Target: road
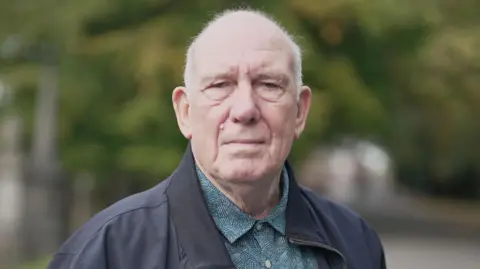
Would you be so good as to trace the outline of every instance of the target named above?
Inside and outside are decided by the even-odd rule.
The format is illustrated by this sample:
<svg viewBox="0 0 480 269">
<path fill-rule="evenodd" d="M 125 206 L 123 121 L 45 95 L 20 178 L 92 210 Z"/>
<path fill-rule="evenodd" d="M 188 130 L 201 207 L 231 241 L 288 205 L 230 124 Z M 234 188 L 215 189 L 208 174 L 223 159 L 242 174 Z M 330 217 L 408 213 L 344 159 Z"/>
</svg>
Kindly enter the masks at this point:
<svg viewBox="0 0 480 269">
<path fill-rule="evenodd" d="M 451 269 L 455 268 L 470 269 L 480 269 L 480 242 L 457 239 L 436 238 L 402 237 L 391 235 L 381 235 L 387 257 L 387 269 Z"/>
<path fill-rule="evenodd" d="M 451 202 L 426 201 L 418 198 L 402 197 L 398 196 L 385 201 L 377 201 L 373 204 L 367 205 L 357 202 L 352 206 L 371 224 L 380 235 L 386 251 L 388 269 L 451 269 L 455 268 L 468 269 L 480 269 L 480 206 L 467 203 L 462 204 Z"/>
</svg>

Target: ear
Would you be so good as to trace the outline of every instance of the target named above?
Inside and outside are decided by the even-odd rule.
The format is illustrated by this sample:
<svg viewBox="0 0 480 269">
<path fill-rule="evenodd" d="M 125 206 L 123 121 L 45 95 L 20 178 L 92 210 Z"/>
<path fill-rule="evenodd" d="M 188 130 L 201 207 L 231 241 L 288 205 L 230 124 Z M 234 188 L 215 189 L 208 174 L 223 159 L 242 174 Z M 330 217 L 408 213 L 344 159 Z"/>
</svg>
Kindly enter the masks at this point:
<svg viewBox="0 0 480 269">
<path fill-rule="evenodd" d="M 187 139 L 191 139 L 192 135 L 191 133 L 190 114 L 190 105 L 188 99 L 187 92 L 185 87 L 178 87 L 173 90 L 172 96 L 172 100 L 179 128 L 182 133 Z"/>
<path fill-rule="evenodd" d="M 300 90 L 300 94 L 297 103 L 297 112 L 295 124 L 295 139 L 298 139 L 302 133 L 305 127 L 306 122 L 310 108 L 311 102 L 311 97 L 312 93 L 310 88 L 307 86 L 303 86 Z"/>
</svg>

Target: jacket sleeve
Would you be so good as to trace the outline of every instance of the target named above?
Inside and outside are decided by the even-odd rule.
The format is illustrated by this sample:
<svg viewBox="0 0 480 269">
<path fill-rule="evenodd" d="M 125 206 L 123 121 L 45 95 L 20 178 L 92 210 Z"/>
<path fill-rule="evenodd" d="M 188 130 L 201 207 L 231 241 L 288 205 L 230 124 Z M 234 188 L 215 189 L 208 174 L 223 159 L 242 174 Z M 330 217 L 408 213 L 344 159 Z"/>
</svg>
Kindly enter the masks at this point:
<svg viewBox="0 0 480 269">
<path fill-rule="evenodd" d="M 65 252 L 61 250 L 54 255 L 47 269 L 109 269 L 107 261 L 107 254 L 104 246 L 106 245 L 102 234 L 98 233 L 92 237 L 80 248 L 75 252 Z M 68 247 L 78 244 L 77 239 L 74 235 L 65 245 L 64 248 L 68 249 Z"/>
<path fill-rule="evenodd" d="M 367 243 L 370 249 L 372 264 L 375 266 L 372 268 L 384 269 L 388 268 L 387 267 L 385 251 L 383 245 L 379 236 L 365 221 L 362 221 L 363 227 L 363 229 Z"/>
<path fill-rule="evenodd" d="M 94 219 L 89 222 L 78 231 L 64 244 L 53 258 L 48 269 L 129 269 L 133 268 L 142 269 L 152 269 L 179 268 L 167 266 L 168 261 L 173 260 L 178 261 L 178 253 L 168 246 L 169 230 L 168 223 L 169 219 L 166 215 L 166 211 L 159 210 L 156 214 L 146 210 L 133 210 L 114 217 L 107 221 Z M 170 255 L 174 258 L 169 259 Z"/>
</svg>

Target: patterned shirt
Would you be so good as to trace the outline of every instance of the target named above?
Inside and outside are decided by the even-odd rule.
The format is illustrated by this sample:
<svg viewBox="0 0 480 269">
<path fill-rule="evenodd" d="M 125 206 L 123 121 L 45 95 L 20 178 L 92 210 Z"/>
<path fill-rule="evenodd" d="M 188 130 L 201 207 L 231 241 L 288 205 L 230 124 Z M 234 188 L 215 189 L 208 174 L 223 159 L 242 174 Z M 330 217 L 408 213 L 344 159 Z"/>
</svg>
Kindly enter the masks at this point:
<svg viewBox="0 0 480 269">
<path fill-rule="evenodd" d="M 268 216 L 260 220 L 254 219 L 240 209 L 212 184 L 201 171 L 197 166 L 197 171 L 199 178 L 201 187 L 209 210 L 217 227 L 226 239 L 225 244 L 232 261 L 236 268 L 241 269 L 254 269 L 261 268 L 288 269 L 292 268 L 299 269 L 310 269 L 317 268 L 317 264 L 314 256 L 312 252 L 298 247 L 288 242 L 285 236 L 285 211 L 288 199 L 289 183 L 288 175 L 285 168 L 283 170 L 282 183 L 283 188 L 281 200 Z"/>
</svg>

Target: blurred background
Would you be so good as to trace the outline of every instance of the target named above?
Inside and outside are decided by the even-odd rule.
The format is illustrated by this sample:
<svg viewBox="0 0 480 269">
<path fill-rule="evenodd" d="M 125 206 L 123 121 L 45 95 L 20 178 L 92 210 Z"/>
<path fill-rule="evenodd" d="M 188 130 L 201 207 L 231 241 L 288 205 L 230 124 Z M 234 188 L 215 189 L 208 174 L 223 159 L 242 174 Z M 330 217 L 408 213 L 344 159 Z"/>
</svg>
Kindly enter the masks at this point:
<svg viewBox="0 0 480 269">
<path fill-rule="evenodd" d="M 198 0 L 184 1 L 162 0 L 30 0 L 0 2 L 0 268 L 31 269 L 45 268 L 50 256 L 68 236 L 95 213 L 121 198 L 153 186 L 171 173 L 181 158 L 187 142 L 179 132 L 171 103 L 171 91 L 181 83 L 187 45 L 214 14 L 228 8 L 250 6 L 270 13 L 292 33 L 304 50 L 304 80 L 314 91 L 313 102 L 306 132 L 296 144 L 290 158 L 301 183 L 330 198 L 352 207 L 366 218 L 379 232 L 385 245 L 389 269 L 410 268 L 480 268 L 480 6 L 480 0 L 286 0 L 268 1 Z"/>
</svg>

